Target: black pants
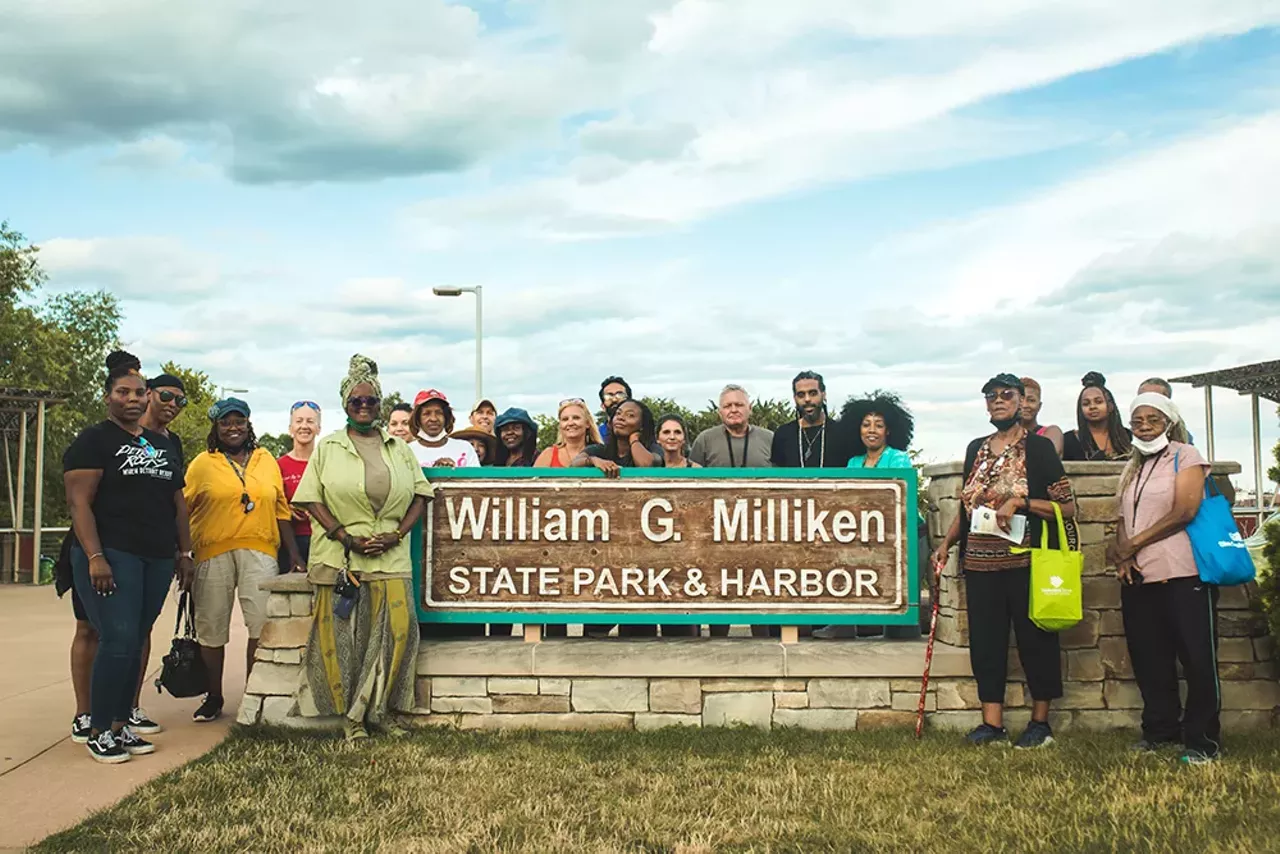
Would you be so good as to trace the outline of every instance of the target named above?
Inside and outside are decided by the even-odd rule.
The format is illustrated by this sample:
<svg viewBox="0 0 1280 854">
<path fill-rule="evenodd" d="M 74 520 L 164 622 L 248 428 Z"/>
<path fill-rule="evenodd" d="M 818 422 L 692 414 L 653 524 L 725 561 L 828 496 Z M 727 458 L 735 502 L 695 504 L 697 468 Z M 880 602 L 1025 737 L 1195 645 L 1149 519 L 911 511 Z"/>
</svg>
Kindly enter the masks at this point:
<svg viewBox="0 0 1280 854">
<path fill-rule="evenodd" d="M 1009 629 L 1012 622 L 1020 659 L 1033 701 L 1047 701 L 1060 698 L 1063 693 L 1058 635 L 1038 628 L 1029 618 L 1030 568 L 1013 570 L 965 573 L 969 623 L 971 668 L 978 685 L 979 700 L 983 703 L 1004 703 L 1007 678 Z"/>
<path fill-rule="evenodd" d="M 1221 704 L 1218 678 L 1216 624 L 1217 587 L 1190 576 L 1165 582 L 1122 586 L 1122 613 L 1130 658 L 1143 699 L 1143 736 L 1150 741 L 1182 741 L 1187 747 L 1215 754 L 1221 738 L 1219 713 Z M 1180 661 L 1187 684 L 1186 713 L 1181 706 L 1176 661 Z"/>
</svg>

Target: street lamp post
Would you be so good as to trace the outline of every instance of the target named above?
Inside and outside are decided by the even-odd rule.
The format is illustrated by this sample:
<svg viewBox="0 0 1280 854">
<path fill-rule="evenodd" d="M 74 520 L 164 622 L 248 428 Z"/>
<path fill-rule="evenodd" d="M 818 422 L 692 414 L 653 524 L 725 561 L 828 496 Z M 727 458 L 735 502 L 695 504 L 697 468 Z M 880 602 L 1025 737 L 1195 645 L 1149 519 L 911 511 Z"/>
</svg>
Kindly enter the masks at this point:
<svg viewBox="0 0 1280 854">
<path fill-rule="evenodd" d="M 482 286 L 477 285 L 473 287 L 436 287 L 432 289 L 435 296 L 452 297 L 457 297 L 465 293 L 472 293 L 475 297 L 476 316 L 475 321 L 475 356 L 476 360 L 475 369 L 475 398 L 477 402 L 483 398 L 482 361 Z"/>
</svg>

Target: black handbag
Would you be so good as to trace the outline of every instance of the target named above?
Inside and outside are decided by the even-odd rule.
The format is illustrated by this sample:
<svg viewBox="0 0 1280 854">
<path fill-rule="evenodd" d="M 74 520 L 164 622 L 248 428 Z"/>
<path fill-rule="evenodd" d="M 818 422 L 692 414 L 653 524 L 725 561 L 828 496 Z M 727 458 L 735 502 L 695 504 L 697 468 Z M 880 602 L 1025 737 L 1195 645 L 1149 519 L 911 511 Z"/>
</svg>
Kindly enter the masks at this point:
<svg viewBox="0 0 1280 854">
<path fill-rule="evenodd" d="M 182 698 L 196 697 L 207 693 L 208 687 L 207 671 L 195 638 L 194 619 L 194 600 L 189 591 L 184 591 L 180 597 L 178 618 L 170 651 L 163 658 L 161 672 L 155 683 L 158 693 L 162 688 L 175 697 Z"/>
</svg>

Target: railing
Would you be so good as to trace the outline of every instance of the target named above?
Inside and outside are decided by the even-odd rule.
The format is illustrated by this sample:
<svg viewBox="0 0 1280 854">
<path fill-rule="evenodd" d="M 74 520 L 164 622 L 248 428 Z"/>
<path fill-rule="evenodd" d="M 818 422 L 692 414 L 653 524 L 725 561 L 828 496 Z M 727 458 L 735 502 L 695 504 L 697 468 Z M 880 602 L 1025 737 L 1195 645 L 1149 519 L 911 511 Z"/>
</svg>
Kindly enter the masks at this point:
<svg viewBox="0 0 1280 854">
<path fill-rule="evenodd" d="M 22 576 L 28 574 L 32 582 L 38 582 L 38 572 L 39 558 L 42 552 L 46 554 L 51 543 L 59 542 L 64 534 L 69 531 L 70 527 L 41 527 L 40 549 L 35 548 L 35 529 L 30 527 L 8 527 L 0 529 L 0 583 L 19 583 Z"/>
</svg>

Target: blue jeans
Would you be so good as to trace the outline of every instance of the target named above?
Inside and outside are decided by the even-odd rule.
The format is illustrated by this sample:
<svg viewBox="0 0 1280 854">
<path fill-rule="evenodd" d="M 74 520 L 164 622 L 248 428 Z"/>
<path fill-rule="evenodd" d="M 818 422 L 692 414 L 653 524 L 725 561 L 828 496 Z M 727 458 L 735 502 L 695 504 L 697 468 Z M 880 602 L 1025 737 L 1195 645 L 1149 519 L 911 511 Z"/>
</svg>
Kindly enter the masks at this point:
<svg viewBox="0 0 1280 854">
<path fill-rule="evenodd" d="M 92 671 L 90 713 L 94 731 L 110 729 L 113 722 L 128 720 L 141 668 L 141 649 L 162 609 L 174 575 L 175 558 L 149 558 L 111 549 L 104 549 L 104 555 L 111 567 L 116 589 L 111 595 L 100 595 L 90 580 L 88 555 L 77 543 L 71 551 L 74 584 L 90 621 L 99 635 L 99 644 Z"/>
</svg>

